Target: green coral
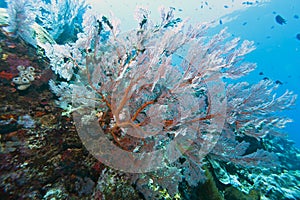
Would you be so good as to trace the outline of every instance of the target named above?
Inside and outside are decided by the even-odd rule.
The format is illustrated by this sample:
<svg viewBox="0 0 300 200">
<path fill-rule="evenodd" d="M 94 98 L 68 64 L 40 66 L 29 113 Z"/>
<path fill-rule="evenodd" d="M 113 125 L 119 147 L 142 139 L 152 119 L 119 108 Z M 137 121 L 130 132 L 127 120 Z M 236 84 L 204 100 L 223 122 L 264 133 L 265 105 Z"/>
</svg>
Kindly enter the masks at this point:
<svg viewBox="0 0 300 200">
<path fill-rule="evenodd" d="M 224 198 L 219 191 L 219 190 L 211 173 L 207 167 L 205 166 L 203 166 L 204 170 L 205 170 L 205 174 L 207 178 L 206 182 L 198 187 L 196 192 L 197 198 L 199 200 L 208 200 L 206 199 L 213 200 L 224 200 Z"/>
<path fill-rule="evenodd" d="M 258 191 L 254 190 L 252 190 L 247 194 L 243 192 L 232 186 L 231 186 L 225 189 L 225 191 L 224 196 L 226 200 L 260 200 L 260 193 Z"/>
</svg>

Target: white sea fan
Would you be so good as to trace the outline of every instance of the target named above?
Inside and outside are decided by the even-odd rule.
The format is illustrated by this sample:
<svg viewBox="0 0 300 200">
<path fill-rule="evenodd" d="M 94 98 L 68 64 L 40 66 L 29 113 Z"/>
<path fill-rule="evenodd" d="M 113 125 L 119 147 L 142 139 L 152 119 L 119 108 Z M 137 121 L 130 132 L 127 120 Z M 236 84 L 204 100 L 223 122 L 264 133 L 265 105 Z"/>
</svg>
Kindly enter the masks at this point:
<svg viewBox="0 0 300 200">
<path fill-rule="evenodd" d="M 9 26 L 4 28 L 5 30 L 15 37 L 20 37 L 31 45 L 36 46 L 34 31 L 32 27 L 35 21 L 36 15 L 36 11 L 37 13 L 36 7 L 38 0 L 29 0 L 31 1 L 23 0 L 6 0 L 8 6 L 7 10 L 9 18 Z"/>
</svg>

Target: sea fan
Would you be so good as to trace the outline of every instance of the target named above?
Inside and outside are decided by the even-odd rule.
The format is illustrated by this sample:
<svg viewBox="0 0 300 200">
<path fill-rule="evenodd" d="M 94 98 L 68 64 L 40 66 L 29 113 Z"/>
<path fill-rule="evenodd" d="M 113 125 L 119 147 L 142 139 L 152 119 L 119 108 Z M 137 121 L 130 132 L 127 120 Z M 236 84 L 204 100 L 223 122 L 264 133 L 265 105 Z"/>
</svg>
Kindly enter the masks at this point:
<svg viewBox="0 0 300 200">
<path fill-rule="evenodd" d="M 177 195 L 179 182 L 185 180 L 191 187 L 205 181 L 205 174 L 202 168 L 206 163 L 228 162 L 249 168 L 255 166 L 272 167 L 278 163 L 276 154 L 268 151 L 262 145 L 252 146 L 248 140 L 258 141 L 269 135 L 277 135 L 289 120 L 275 116 L 277 111 L 291 107 L 294 103 L 296 96 L 289 91 L 278 97 L 272 94 L 275 87 L 271 82 L 263 81 L 251 86 L 247 83 L 230 84 L 226 88 L 220 83 L 223 78 L 236 79 L 246 75 L 255 69 L 255 64 L 242 62 L 245 55 L 254 50 L 253 42 L 247 41 L 241 42 L 239 38 L 232 38 L 223 30 L 211 38 L 204 35 L 210 24 L 188 25 L 186 20 L 175 19 L 172 8 L 168 11 L 162 10 L 161 23 L 156 24 L 152 22 L 146 9 L 141 8 L 137 10 L 138 28 L 122 34 L 118 28 L 117 20 L 111 21 L 105 16 L 95 15 L 90 11 L 86 12 L 83 22 L 83 31 L 79 34 L 76 42 L 63 45 L 50 45 L 45 49 L 53 70 L 65 80 L 63 87 L 78 85 L 77 90 L 72 92 L 74 98 L 72 103 L 73 117 L 77 124 L 81 125 L 78 133 L 89 151 L 103 163 L 127 173 L 142 173 L 132 176 L 137 189 L 144 193 L 146 198 L 152 199 L 151 191 L 160 192 L 168 192 L 172 196 Z M 62 84 L 54 85 L 51 80 L 51 88 L 60 98 L 59 105 L 70 104 L 70 91 L 61 89 Z M 92 128 L 86 119 L 95 120 Z M 81 107 L 85 109 L 83 117 Z"/>
<path fill-rule="evenodd" d="M 36 14 L 36 1 L 34 0 L 29 1 L 25 0 L 6 0 L 6 1 L 8 5 L 8 9 L 7 10 L 9 18 L 9 26 L 5 27 L 5 31 L 7 31 L 11 36 L 16 37 L 20 37 L 31 45 L 36 46 L 34 31 L 32 27 L 33 23 L 35 22 Z"/>
</svg>

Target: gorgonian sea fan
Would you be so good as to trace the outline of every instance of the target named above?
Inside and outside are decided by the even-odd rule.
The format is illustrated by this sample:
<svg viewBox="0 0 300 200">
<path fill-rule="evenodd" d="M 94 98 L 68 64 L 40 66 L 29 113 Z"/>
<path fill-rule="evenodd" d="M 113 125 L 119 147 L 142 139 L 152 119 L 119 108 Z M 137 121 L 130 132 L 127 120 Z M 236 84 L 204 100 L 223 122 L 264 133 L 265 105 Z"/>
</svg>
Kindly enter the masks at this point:
<svg viewBox="0 0 300 200">
<path fill-rule="evenodd" d="M 128 170 L 149 171 L 165 165 L 153 162 L 153 157 L 158 157 L 160 162 L 164 159 L 171 163 L 183 153 L 194 140 L 201 141 L 203 147 L 197 146 L 199 160 L 208 153 L 216 142 L 225 119 L 226 109 L 226 98 L 223 85 L 218 85 L 222 77 L 235 78 L 245 75 L 256 66 L 250 63 L 240 63 L 241 57 L 253 50 L 252 42 L 235 39 L 230 40 L 225 30 L 210 39 L 204 36 L 205 32 L 209 25 L 203 24 L 192 26 L 178 18 L 174 18 L 173 10 L 166 11 L 161 9 L 162 22 L 156 25 L 150 20 L 148 11 L 141 8 L 136 12 L 136 17 L 139 21 L 139 27 L 126 33 L 120 33 L 117 20 L 110 21 L 104 16 L 97 16 L 88 11 L 86 12 L 83 27 L 84 32 L 80 33 L 76 42 L 62 46 L 60 45 L 48 46 L 46 50 L 47 56 L 53 60 L 51 64 L 55 71 L 63 77 L 76 80 L 68 83 L 70 87 L 76 86 L 71 110 L 84 113 L 83 121 L 87 122 L 97 116 L 104 134 L 109 135 L 113 138 L 113 143 L 125 151 L 132 151 L 133 160 L 146 159 L 152 162 L 139 167 L 121 166 L 115 168 Z M 90 151 L 95 152 L 102 152 L 106 150 L 94 149 L 97 144 L 92 143 Z M 170 145 L 177 145 L 183 143 L 172 150 L 174 155 L 167 153 Z M 53 49 L 59 49 L 65 51 L 54 56 Z M 55 93 L 57 87 L 52 82 L 51 86 Z M 149 154 L 150 151 L 163 153 Z M 108 164 L 116 161 L 108 160 Z M 180 142 L 173 143 L 177 138 Z M 66 76 L 67 71 L 71 72 Z M 77 73 L 72 73 L 76 69 Z"/>
<path fill-rule="evenodd" d="M 12 36 L 15 37 L 20 37 L 31 45 L 36 46 L 36 43 L 34 33 L 32 26 L 34 24 L 36 15 L 36 0 L 31 1 L 21 0 L 6 0 L 6 1 L 8 5 L 7 11 L 9 19 L 9 25 L 3 29 Z"/>
<path fill-rule="evenodd" d="M 247 166 L 265 161 L 267 156 L 276 156 L 261 149 L 246 155 L 250 143 L 241 141 L 244 136 L 260 139 L 271 133 L 277 132 L 290 120 L 283 118 L 276 118 L 273 114 L 275 110 L 285 109 L 294 104 L 295 96 L 290 91 L 279 97 L 264 98 L 275 89 L 270 82 L 261 82 L 250 87 L 245 83 L 230 84 L 225 89 L 221 78 L 237 79 L 249 73 L 255 68 L 255 64 L 244 62 L 242 57 L 254 49 L 252 42 L 229 37 L 225 30 L 210 38 L 204 35 L 210 24 L 188 25 L 187 21 L 174 17 L 172 9 L 161 11 L 162 21 L 158 25 L 151 21 L 147 9 L 139 8 L 136 13 L 139 28 L 123 33 L 119 30 L 119 21 L 95 14 L 90 9 L 85 13 L 82 32 L 78 34 L 76 42 L 63 45 L 44 45 L 45 51 L 53 70 L 65 80 L 58 83 L 50 81 L 51 90 L 59 97 L 59 105 L 66 110 L 66 114 L 72 113 L 79 134 L 84 144 L 91 153 L 102 162 L 113 168 L 127 172 L 152 172 L 134 180 L 143 180 L 144 190 L 148 180 L 163 179 L 162 174 L 154 171 L 162 168 L 166 169 L 166 179 L 171 173 L 176 177 L 173 183 L 161 181 L 162 188 L 168 188 L 175 193 L 171 186 L 177 187 L 183 177 L 192 187 L 205 178 L 202 168 L 202 159 L 208 155 L 209 159 L 221 160 Z M 198 177 L 194 176 L 198 170 Z M 184 158 L 180 162 L 178 158 Z"/>
</svg>

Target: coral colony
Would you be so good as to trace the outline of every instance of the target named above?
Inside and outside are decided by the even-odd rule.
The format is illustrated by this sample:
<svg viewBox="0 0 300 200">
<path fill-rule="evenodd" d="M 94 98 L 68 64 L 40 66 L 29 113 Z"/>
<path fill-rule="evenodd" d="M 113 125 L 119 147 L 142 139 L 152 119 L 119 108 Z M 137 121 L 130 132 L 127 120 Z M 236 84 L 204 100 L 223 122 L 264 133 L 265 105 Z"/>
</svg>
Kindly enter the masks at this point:
<svg viewBox="0 0 300 200">
<path fill-rule="evenodd" d="M 37 12 L 38 23 L 51 33 L 57 43 L 40 43 L 38 47 L 44 49 L 46 57 L 50 60 L 50 68 L 59 76 L 49 82 L 51 91 L 58 97 L 57 105 L 65 110 L 64 114 L 73 116 L 79 133 L 86 147 L 92 154 L 107 166 L 98 181 L 95 194 L 104 193 L 109 184 L 118 184 L 119 176 L 125 176 L 146 199 L 179 199 L 184 195 L 179 192 L 179 186 L 184 182 L 191 188 L 203 183 L 212 177 L 209 171 L 213 171 L 220 183 L 232 186 L 243 192 L 260 191 L 262 199 L 275 198 L 281 195 L 288 195 L 295 199 L 300 198 L 299 187 L 289 187 L 289 178 L 282 178 L 283 174 L 277 176 L 275 171 L 280 169 L 284 155 L 276 152 L 276 141 L 285 140 L 282 130 L 291 119 L 278 115 L 278 112 L 289 108 L 295 103 L 296 95 L 289 91 L 278 96 L 274 92 L 279 86 L 269 80 L 263 80 L 253 85 L 246 82 L 238 82 L 233 84 L 231 80 L 245 76 L 255 69 L 255 64 L 243 61 L 244 56 L 254 50 L 253 42 L 232 37 L 224 30 L 213 36 L 207 36 L 205 31 L 211 27 L 209 23 L 190 25 L 187 20 L 174 17 L 174 8 L 161 9 L 161 20 L 158 24 L 152 21 L 148 10 L 138 7 L 134 16 L 137 21 L 137 28 L 123 33 L 119 28 L 120 21 L 96 13 L 80 1 L 81 7 L 74 3 L 56 6 L 54 10 L 47 12 L 47 19 Z M 26 1 L 8 1 L 13 35 L 20 35 L 26 40 L 30 35 L 22 31 L 26 24 L 19 23 L 12 10 L 27 13 L 27 7 L 18 8 Z M 20 75 L 12 80 L 21 89 L 27 89 L 34 76 L 34 68 L 19 66 Z M 61 42 L 62 34 L 58 31 L 60 27 L 73 28 L 69 23 L 79 27 L 73 40 Z M 66 6 L 75 15 L 62 21 L 50 21 L 60 12 L 65 12 Z M 18 15 L 27 22 L 28 16 Z M 83 20 L 74 21 L 76 15 Z M 93 124 L 98 127 L 98 132 L 93 129 Z M 286 172 L 285 177 L 293 176 Z M 278 186 L 273 188 L 271 182 Z"/>
</svg>

